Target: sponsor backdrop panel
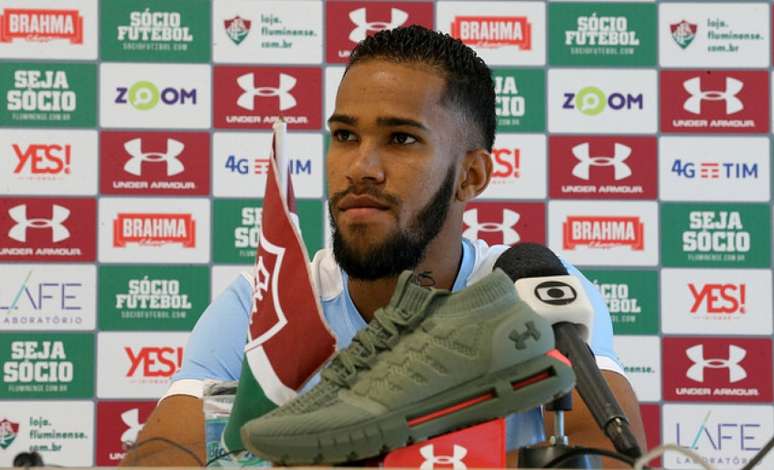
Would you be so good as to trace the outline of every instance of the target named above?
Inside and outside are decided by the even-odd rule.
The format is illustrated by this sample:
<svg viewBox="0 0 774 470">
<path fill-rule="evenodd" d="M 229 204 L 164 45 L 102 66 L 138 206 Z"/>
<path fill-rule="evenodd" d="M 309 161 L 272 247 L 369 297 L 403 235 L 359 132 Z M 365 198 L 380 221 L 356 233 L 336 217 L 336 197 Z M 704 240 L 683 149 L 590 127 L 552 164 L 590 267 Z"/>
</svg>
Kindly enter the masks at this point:
<svg viewBox="0 0 774 470">
<path fill-rule="evenodd" d="M 99 326 L 101 330 L 169 330 L 190 331 L 209 302 L 209 270 L 207 266 L 126 266 L 104 265 L 99 269 L 100 291 Z"/>
<path fill-rule="evenodd" d="M 95 265 L 63 264 L 6 264 L 0 266 L 3 276 L 3 281 L 0 285 L 0 323 L 2 331 L 21 330 L 93 330 L 95 326 L 97 277 Z"/>
<path fill-rule="evenodd" d="M 0 449 L 0 466 L 11 467 L 15 456 L 32 448 L 37 450 L 48 465 L 83 467 L 88 467 L 94 464 L 95 433 L 94 420 L 94 403 L 90 401 L 0 401 L 0 408 L 3 417 L 0 422 L 3 431 Z"/>
<path fill-rule="evenodd" d="M 617 352 L 640 400 L 650 446 L 666 441 L 692 447 L 718 467 L 741 467 L 767 440 L 773 431 L 771 218 L 772 3 L 764 1 L 589 1 L 301 0 L 0 0 L 0 278 L 0 371 L 0 466 L 9 465 L 18 451 L 36 446 L 50 465 L 116 465 L 182 363 L 188 333 L 208 304 L 233 282 L 249 282 L 260 232 L 259 219 L 271 144 L 270 126 L 282 115 L 290 124 L 288 168 L 298 200 L 298 220 L 310 254 L 331 243 L 326 201 L 326 120 L 335 110 L 336 93 L 354 45 L 382 29 L 417 24 L 447 32 L 475 49 L 492 67 L 497 135 L 491 152 L 492 178 L 484 192 L 464 209 L 462 232 L 467 237 L 508 244 L 529 241 L 543 243 L 582 269 L 610 310 Z M 671 454 L 660 463 L 671 468 L 695 468 L 695 463 Z"/>
</svg>

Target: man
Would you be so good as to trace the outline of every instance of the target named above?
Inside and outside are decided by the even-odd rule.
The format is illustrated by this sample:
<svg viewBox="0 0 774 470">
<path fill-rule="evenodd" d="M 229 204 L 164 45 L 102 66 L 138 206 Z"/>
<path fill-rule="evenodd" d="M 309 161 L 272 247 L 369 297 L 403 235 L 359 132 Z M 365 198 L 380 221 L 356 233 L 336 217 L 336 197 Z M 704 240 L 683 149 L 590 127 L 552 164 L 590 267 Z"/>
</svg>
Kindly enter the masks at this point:
<svg viewBox="0 0 774 470">
<path fill-rule="evenodd" d="M 446 35 L 415 26 L 378 33 L 356 46 L 336 97 L 335 111 L 328 121 L 332 137 L 327 157 L 327 184 L 334 237 L 333 250 L 318 251 L 312 263 L 312 272 L 327 322 L 337 337 L 337 348 L 346 347 L 357 331 L 365 326 L 378 308 L 387 304 L 402 270 L 411 269 L 437 288 L 459 290 L 485 276 L 506 246 L 492 247 L 462 239 L 462 217 L 466 204 L 486 189 L 492 173 L 491 153 L 496 125 L 494 87 L 488 67 L 471 49 Z M 247 277 L 238 279 L 206 310 L 192 333 L 182 368 L 140 435 L 138 443 L 159 435 L 193 450 L 203 459 L 203 422 L 200 398 L 204 379 L 237 380 L 240 372 L 249 314 L 252 307 L 252 283 Z M 582 278 L 597 309 L 592 347 L 604 375 L 630 419 L 644 448 L 643 432 L 636 399 L 612 349 L 612 329 L 608 313 L 598 293 L 578 271 L 568 265 L 570 273 Z M 543 419 L 551 429 L 552 415 L 535 410 L 508 418 L 508 442 L 510 450 L 542 440 Z M 576 393 L 573 412 L 568 415 L 566 429 L 574 445 L 611 448 Z M 157 440 L 128 455 L 126 461 L 141 465 L 195 463 L 182 450 Z"/>
</svg>

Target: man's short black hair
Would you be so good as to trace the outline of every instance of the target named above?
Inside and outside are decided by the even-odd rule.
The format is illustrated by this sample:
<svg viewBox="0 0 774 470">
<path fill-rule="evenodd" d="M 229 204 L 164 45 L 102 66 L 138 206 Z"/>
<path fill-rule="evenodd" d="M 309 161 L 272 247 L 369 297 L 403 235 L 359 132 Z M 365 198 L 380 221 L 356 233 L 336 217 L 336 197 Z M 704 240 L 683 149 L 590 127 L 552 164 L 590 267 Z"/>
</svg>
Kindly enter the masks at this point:
<svg viewBox="0 0 774 470">
<path fill-rule="evenodd" d="M 416 63 L 428 65 L 437 69 L 445 76 L 446 84 L 443 100 L 457 106 L 471 125 L 476 127 L 478 132 L 465 133 L 476 140 L 472 144 L 491 152 L 493 144 L 496 124 L 494 85 L 489 67 L 471 48 L 447 34 L 433 31 L 418 25 L 412 25 L 407 27 L 381 31 L 363 40 L 353 49 L 347 68 L 370 59 L 381 59 L 397 63 Z"/>
</svg>

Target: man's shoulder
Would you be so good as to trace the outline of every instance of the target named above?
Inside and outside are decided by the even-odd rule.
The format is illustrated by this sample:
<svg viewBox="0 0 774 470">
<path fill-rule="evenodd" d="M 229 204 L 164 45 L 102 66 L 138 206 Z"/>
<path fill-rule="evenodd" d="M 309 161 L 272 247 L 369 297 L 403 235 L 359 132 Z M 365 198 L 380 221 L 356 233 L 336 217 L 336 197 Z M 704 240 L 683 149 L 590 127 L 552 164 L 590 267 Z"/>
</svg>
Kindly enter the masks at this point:
<svg viewBox="0 0 774 470">
<path fill-rule="evenodd" d="M 323 248 L 316 252 L 311 262 L 310 269 L 314 286 L 322 302 L 331 300 L 342 294 L 343 290 L 343 278 L 341 270 L 335 260 L 332 250 L 328 248 Z"/>
<path fill-rule="evenodd" d="M 490 245 L 483 240 L 477 239 L 478 240 L 463 239 L 472 250 L 473 262 L 473 266 L 471 270 L 466 284 L 471 284 L 476 282 L 492 272 L 495 263 L 501 254 L 510 247 L 507 245 Z"/>
</svg>

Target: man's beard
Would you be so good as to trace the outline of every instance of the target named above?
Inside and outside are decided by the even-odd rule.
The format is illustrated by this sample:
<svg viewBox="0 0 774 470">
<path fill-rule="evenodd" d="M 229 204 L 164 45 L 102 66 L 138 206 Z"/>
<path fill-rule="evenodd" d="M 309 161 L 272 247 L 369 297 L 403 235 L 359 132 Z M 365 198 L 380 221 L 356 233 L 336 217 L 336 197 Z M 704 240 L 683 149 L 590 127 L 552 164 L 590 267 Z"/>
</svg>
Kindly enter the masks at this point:
<svg viewBox="0 0 774 470">
<path fill-rule="evenodd" d="M 329 219 L 332 230 L 334 257 L 341 268 L 352 278 L 362 280 L 372 280 L 395 276 L 406 270 L 415 268 L 423 259 L 428 245 L 439 233 L 447 217 L 454 186 L 455 174 L 455 167 L 451 166 L 442 184 L 430 200 L 417 214 L 405 230 L 398 228 L 386 237 L 382 243 L 362 253 L 357 252 L 344 239 L 336 224 L 333 214 L 333 209 L 341 198 L 353 192 L 351 187 L 345 191 L 334 195 L 329 202 Z M 372 186 L 363 192 L 381 200 L 387 199 Z M 401 200 L 389 196 L 389 200 L 395 200 L 399 206 Z M 358 237 L 358 230 L 356 226 L 353 236 Z"/>
</svg>

